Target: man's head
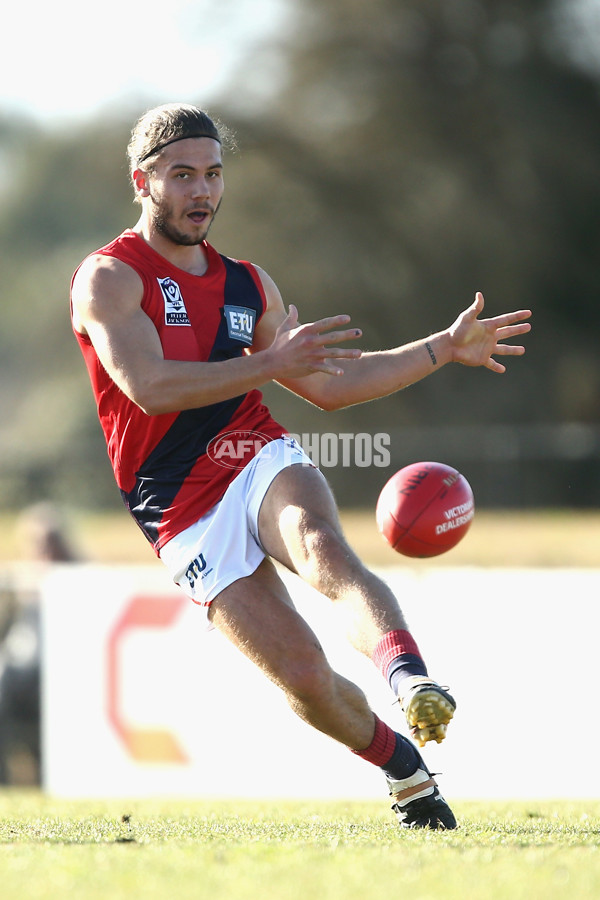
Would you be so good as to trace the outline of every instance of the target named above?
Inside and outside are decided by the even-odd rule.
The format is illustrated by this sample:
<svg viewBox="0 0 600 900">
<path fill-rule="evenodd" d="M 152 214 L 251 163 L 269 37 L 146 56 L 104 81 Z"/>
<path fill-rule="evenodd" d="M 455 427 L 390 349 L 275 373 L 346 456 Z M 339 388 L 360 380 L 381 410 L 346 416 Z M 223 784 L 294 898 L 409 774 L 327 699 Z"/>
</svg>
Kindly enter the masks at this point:
<svg viewBox="0 0 600 900">
<path fill-rule="evenodd" d="M 128 147 L 131 177 L 137 201 L 142 203 L 144 220 L 149 228 L 175 244 L 193 245 L 201 242 L 206 236 L 219 205 L 223 189 L 221 151 L 223 141 L 229 138 L 224 128 L 218 127 L 206 113 L 196 107 L 185 104 L 168 104 L 148 111 L 135 124 Z"/>
<path fill-rule="evenodd" d="M 138 119 L 133 128 L 127 150 L 130 174 L 133 180 L 133 172 L 142 166 L 150 171 L 160 151 L 170 144 L 189 137 L 209 137 L 222 144 L 231 139 L 224 126 L 217 125 L 203 110 L 191 105 L 180 103 L 170 103 L 151 109 Z"/>
</svg>

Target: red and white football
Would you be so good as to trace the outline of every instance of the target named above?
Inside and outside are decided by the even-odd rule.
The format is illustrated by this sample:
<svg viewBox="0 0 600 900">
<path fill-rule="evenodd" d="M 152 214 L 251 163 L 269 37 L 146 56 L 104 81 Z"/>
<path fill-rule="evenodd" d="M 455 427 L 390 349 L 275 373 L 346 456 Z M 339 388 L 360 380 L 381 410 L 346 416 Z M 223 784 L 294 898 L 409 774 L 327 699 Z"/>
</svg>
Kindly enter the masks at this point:
<svg viewBox="0 0 600 900">
<path fill-rule="evenodd" d="M 474 499 L 472 489 L 464 476 L 451 466 L 435 462 L 418 462 L 402 468 L 391 477 L 381 490 L 376 507 L 376 520 L 379 531 L 394 550 L 408 557 L 425 558 L 441 555 L 457 545 L 469 528 L 474 515 Z"/>
</svg>

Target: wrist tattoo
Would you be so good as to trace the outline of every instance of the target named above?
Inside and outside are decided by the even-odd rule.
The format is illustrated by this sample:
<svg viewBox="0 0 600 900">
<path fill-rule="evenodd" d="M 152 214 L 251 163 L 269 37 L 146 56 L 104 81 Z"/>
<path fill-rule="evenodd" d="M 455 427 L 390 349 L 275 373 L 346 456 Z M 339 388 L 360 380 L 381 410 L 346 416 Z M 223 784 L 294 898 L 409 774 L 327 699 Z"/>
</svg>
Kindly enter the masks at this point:
<svg viewBox="0 0 600 900">
<path fill-rule="evenodd" d="M 437 360 L 431 344 L 427 341 L 425 345 L 431 359 L 432 363 L 434 366 L 437 364 Z"/>
</svg>

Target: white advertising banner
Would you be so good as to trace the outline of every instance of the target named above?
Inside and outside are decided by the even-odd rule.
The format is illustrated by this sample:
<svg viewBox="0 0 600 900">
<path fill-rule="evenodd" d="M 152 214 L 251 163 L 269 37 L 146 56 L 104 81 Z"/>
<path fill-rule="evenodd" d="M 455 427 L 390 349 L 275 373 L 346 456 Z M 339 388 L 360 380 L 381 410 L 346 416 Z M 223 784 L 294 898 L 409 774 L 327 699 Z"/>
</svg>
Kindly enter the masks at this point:
<svg viewBox="0 0 600 900">
<path fill-rule="evenodd" d="M 43 781 L 46 791 L 58 796 L 193 796 L 386 797 L 381 772 L 294 717 L 280 691 L 216 632 L 205 633 L 198 608 L 170 583 L 166 570 L 159 564 L 147 567 L 57 566 L 46 577 L 43 588 Z M 450 687 L 459 704 L 445 743 L 425 747 L 423 754 L 447 797 L 598 797 L 600 778 L 596 761 L 600 724 L 595 714 L 600 596 L 600 571 L 406 568 L 379 572 L 396 592 L 433 677 Z M 407 731 L 402 715 L 380 673 L 342 639 L 331 603 L 287 573 L 281 572 L 298 607 L 315 630 L 335 668 L 362 687 L 376 712 L 397 730 Z"/>
</svg>

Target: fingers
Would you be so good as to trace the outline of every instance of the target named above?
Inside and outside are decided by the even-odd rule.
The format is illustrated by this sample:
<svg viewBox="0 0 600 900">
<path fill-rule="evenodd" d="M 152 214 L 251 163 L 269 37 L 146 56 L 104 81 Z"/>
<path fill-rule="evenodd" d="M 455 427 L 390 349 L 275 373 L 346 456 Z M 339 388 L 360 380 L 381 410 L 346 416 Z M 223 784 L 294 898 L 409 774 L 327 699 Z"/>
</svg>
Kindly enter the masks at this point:
<svg viewBox="0 0 600 900">
<path fill-rule="evenodd" d="M 501 328 L 505 326 L 520 322 L 532 316 L 532 311 L 528 309 L 519 310 L 504 314 L 485 320 L 486 323 L 492 324 L 497 328 Z M 469 311 L 474 312 L 478 316 L 483 310 L 485 303 L 483 293 L 479 291 L 475 293 L 475 299 Z M 526 329 L 530 330 L 530 326 Z M 522 332 L 514 332 L 517 333 L 524 333 Z"/>
<path fill-rule="evenodd" d="M 323 347 L 326 345 L 341 343 L 350 340 L 354 340 L 362 336 L 362 330 L 356 327 L 339 330 L 332 330 L 337 326 L 347 324 L 350 320 L 350 316 L 344 315 L 333 316 L 324 318 L 315 322 L 299 326 L 299 330 L 306 336 L 313 340 L 316 345 Z M 340 352 L 332 353 L 329 355 L 355 355 L 354 351 Z"/>
<path fill-rule="evenodd" d="M 532 329 L 530 323 L 522 323 L 514 325 L 505 326 L 497 328 L 495 337 L 497 342 L 493 353 L 503 355 L 519 356 L 525 354 L 525 348 L 523 345 L 507 344 L 501 342 L 529 332 Z"/>
<path fill-rule="evenodd" d="M 530 318 L 532 314 L 531 310 L 518 310 L 485 321 L 486 326 L 495 330 L 496 345 L 493 351 L 493 355 L 512 356 L 520 356 L 525 354 L 526 348 L 522 345 L 500 343 L 516 336 L 525 334 L 531 331 L 531 324 L 522 320 Z M 491 356 L 485 366 L 495 373 L 502 374 L 506 371 L 506 367 Z"/>
<path fill-rule="evenodd" d="M 525 352 L 525 347 L 521 345 L 505 344 L 497 344 L 493 352 L 494 354 L 509 355 L 523 355 Z"/>
<path fill-rule="evenodd" d="M 493 355 L 512 356 L 520 356 L 525 354 L 525 347 L 521 345 L 517 345 L 497 343 L 493 351 Z M 489 370 L 499 374 L 502 374 L 506 372 L 506 367 L 491 356 L 490 357 L 485 365 Z"/>
<path fill-rule="evenodd" d="M 362 351 L 360 349 L 350 348 L 332 348 L 324 346 L 323 349 L 323 354 L 324 358 L 346 358 L 353 359 L 358 358 L 362 355 Z"/>
<path fill-rule="evenodd" d="M 350 316 L 345 314 L 327 317 L 312 323 L 309 323 L 304 326 L 308 331 L 320 334 L 350 322 Z M 359 336 L 361 330 L 355 329 L 350 330 L 354 332 L 354 336 Z"/>
<path fill-rule="evenodd" d="M 325 334 L 320 334 L 317 339 L 316 335 L 314 340 L 318 340 L 322 344 L 334 344 L 356 339 L 362 336 L 362 333 L 360 329 L 353 328 L 340 331 L 332 331 Z"/>
<path fill-rule="evenodd" d="M 514 333 L 523 333 L 531 329 L 531 325 L 523 321 L 533 316 L 531 310 L 519 310 L 514 312 L 508 313 L 485 320 L 487 324 L 493 325 L 497 329 L 501 329 L 511 325 L 522 329 Z M 515 323 L 521 323 L 520 325 Z"/>
<path fill-rule="evenodd" d="M 324 334 L 312 330 L 303 325 L 296 333 L 301 338 L 304 345 L 308 350 L 309 354 L 318 359 L 323 360 L 330 358 L 359 358 L 363 352 L 359 349 L 330 346 L 357 339 L 363 333 L 357 328 L 336 331 L 331 331 Z"/>
<path fill-rule="evenodd" d="M 519 325 L 507 326 L 496 329 L 496 340 L 501 341 L 512 338 L 516 336 L 528 333 L 531 329 L 531 325 L 528 323 L 523 323 Z"/>
<path fill-rule="evenodd" d="M 362 330 L 357 328 L 345 329 L 341 331 L 337 331 L 331 330 L 342 325 L 346 325 L 352 319 L 347 313 L 334 316 L 326 317 L 311 323 L 306 323 L 300 326 L 305 333 L 315 335 L 323 335 L 327 343 L 336 343 L 357 338 L 362 336 Z M 288 316 L 288 325 L 290 329 L 298 327 L 298 311 L 294 304 L 290 304 Z M 323 332 L 330 332 L 324 336 Z"/>
<path fill-rule="evenodd" d="M 361 349 L 336 347 L 343 342 L 355 340 L 363 335 L 359 328 L 342 328 L 350 322 L 350 316 L 345 314 L 327 317 L 311 323 L 299 324 L 297 307 L 290 303 L 288 315 L 282 326 L 282 331 L 287 333 L 287 347 L 288 361 L 292 354 L 301 368 L 305 368 L 307 373 L 314 372 L 322 372 L 332 375 L 343 375 L 344 371 L 335 361 L 345 359 L 358 359 L 362 353 Z"/>
<path fill-rule="evenodd" d="M 323 344 L 312 352 L 309 364 L 311 371 L 318 371 L 325 372 L 329 374 L 340 375 L 344 375 L 344 370 L 335 364 L 334 360 L 351 359 L 359 359 L 362 353 L 361 349 L 349 348 L 335 348 L 326 346 Z"/>
<path fill-rule="evenodd" d="M 344 375 L 344 369 L 336 365 L 327 358 L 320 363 L 315 363 L 311 365 L 310 370 L 312 372 L 322 372 L 329 375 L 340 376 Z"/>
</svg>

